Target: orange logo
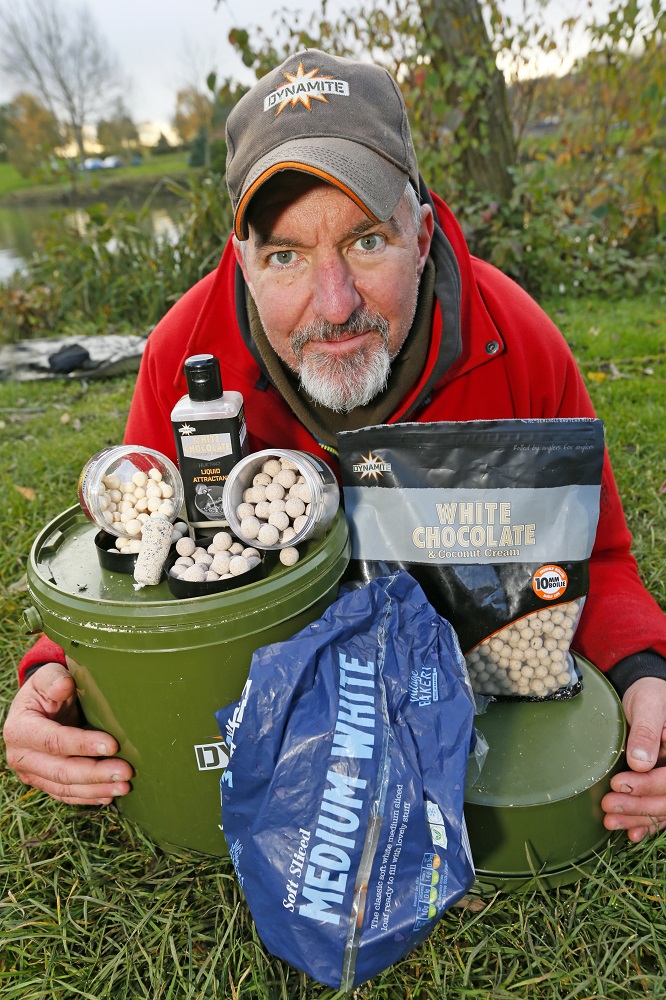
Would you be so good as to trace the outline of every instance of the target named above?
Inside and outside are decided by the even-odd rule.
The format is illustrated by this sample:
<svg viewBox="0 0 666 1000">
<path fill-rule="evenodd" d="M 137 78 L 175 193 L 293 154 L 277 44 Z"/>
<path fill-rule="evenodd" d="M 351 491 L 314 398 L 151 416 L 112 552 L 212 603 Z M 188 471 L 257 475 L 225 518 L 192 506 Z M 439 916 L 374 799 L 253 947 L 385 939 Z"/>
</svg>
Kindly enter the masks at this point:
<svg viewBox="0 0 666 1000">
<path fill-rule="evenodd" d="M 534 573 L 532 580 L 532 586 L 535 593 L 538 597 L 545 601 L 551 601 L 561 596 L 566 591 L 568 584 L 568 578 L 566 573 L 560 566 L 549 564 L 541 567 Z"/>
</svg>

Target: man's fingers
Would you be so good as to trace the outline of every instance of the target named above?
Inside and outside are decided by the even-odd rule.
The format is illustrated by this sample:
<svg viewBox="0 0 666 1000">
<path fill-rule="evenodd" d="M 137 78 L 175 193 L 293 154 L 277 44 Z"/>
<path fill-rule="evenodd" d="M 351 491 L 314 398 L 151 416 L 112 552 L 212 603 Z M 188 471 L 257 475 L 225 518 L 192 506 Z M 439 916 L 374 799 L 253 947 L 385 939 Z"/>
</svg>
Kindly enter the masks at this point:
<svg viewBox="0 0 666 1000">
<path fill-rule="evenodd" d="M 45 780 L 36 775 L 23 776 L 20 772 L 19 777 L 26 783 L 46 793 L 51 797 L 59 801 L 70 804 L 87 805 L 101 805 L 110 804 L 118 797 L 127 793 L 131 789 L 128 783 L 112 783 L 93 785 L 62 784 Z"/>
<path fill-rule="evenodd" d="M 8 763 L 13 767 L 17 767 L 18 755 L 26 750 L 38 751 L 55 757 L 91 757 L 110 756 L 118 751 L 118 744 L 108 733 L 86 730 L 72 726 L 64 726 L 40 715 L 35 711 L 26 710 L 14 719 L 8 718 L 5 730 Z"/>
<path fill-rule="evenodd" d="M 36 778 L 24 782 L 46 793 L 51 797 L 64 803 L 82 805 L 107 805 L 114 801 L 119 796 L 130 790 L 128 785 L 125 791 L 121 791 L 114 786 L 110 785 L 89 786 L 85 785 L 64 785 L 43 781 Z"/>
<path fill-rule="evenodd" d="M 57 714 L 59 708 L 72 701 L 75 697 L 76 692 L 74 679 L 63 665 L 55 663 L 49 663 L 36 670 L 31 676 L 22 690 L 31 701 L 36 701 L 51 715 Z"/>
<path fill-rule="evenodd" d="M 648 796 L 661 796 L 664 804 L 666 805 L 666 767 L 656 767 L 649 771 L 641 773 L 630 771 L 621 772 L 613 776 L 610 783 L 612 791 L 619 794 L 639 797 Z"/>
<path fill-rule="evenodd" d="M 5 739 L 11 741 L 16 737 L 20 738 L 20 728 L 24 723 L 24 718 L 30 719 L 35 714 L 40 717 L 56 720 L 63 725 L 77 725 L 80 719 L 79 710 L 76 694 L 75 682 L 65 667 L 57 663 L 48 663 L 39 668 L 18 691 L 10 708 L 5 726 Z"/>
<path fill-rule="evenodd" d="M 666 768 L 658 767 L 649 772 L 641 773 L 629 771 L 614 775 L 610 782 L 612 790 L 603 797 L 601 805 L 605 813 L 604 824 L 608 830 L 626 830 L 631 841 L 637 843 L 648 834 L 666 827 Z"/>
<path fill-rule="evenodd" d="M 83 729 L 76 725 L 79 717 L 74 680 L 62 664 L 49 663 L 35 672 L 17 694 L 8 714 L 4 729 L 7 762 L 23 782 L 44 791 L 55 799 L 72 804 L 107 804 L 130 790 L 129 782 L 133 774 L 131 766 L 125 761 L 112 757 L 119 750 L 116 740 L 108 733 Z"/>
<path fill-rule="evenodd" d="M 639 771 L 646 771 L 652 768 L 656 763 L 660 752 L 663 720 L 655 718 L 651 720 L 644 712 L 640 722 L 635 723 L 631 726 L 627 742 L 626 755 L 627 763 L 632 770 Z"/>
<path fill-rule="evenodd" d="M 128 762 L 118 759 L 96 760 L 84 757 L 55 758 L 43 753 L 26 750 L 16 753 L 14 761 L 8 760 L 22 781 L 45 792 L 57 800 L 71 804 L 107 804 L 130 791 L 129 780 L 133 774 Z"/>
<path fill-rule="evenodd" d="M 663 797 L 653 796 L 646 796 L 634 797 L 626 795 L 618 795 L 610 792 L 602 801 L 602 808 L 611 815 L 622 816 L 629 820 L 636 817 L 653 818 L 660 820 L 666 820 L 666 802 Z"/>
<path fill-rule="evenodd" d="M 105 795 L 123 794 L 130 789 L 127 783 L 132 776 L 132 768 L 125 760 L 115 759 L 96 760 L 88 757 L 53 757 L 44 753 L 27 750 L 17 755 L 14 766 L 19 776 L 25 783 L 36 784 L 45 791 L 45 784 L 62 787 L 103 785 L 108 787 Z M 90 795 L 98 795 L 99 791 L 92 790 Z"/>
<path fill-rule="evenodd" d="M 655 816 L 635 814 L 621 814 L 610 812 L 604 816 L 604 825 L 609 831 L 626 830 L 632 841 L 637 841 L 649 833 L 654 833 L 666 827 L 666 818 Z"/>
<path fill-rule="evenodd" d="M 95 759 L 99 751 L 94 749 L 104 746 L 106 751 L 117 746 L 112 738 L 106 734 L 73 729 L 48 720 L 42 720 L 40 725 L 31 730 L 35 745 L 23 746 L 7 745 L 7 762 L 16 772 L 21 781 L 44 791 L 54 798 L 70 804 L 107 804 L 117 797 L 128 793 L 133 770 L 126 761 L 116 758 Z"/>
<path fill-rule="evenodd" d="M 666 683 L 658 678 L 646 677 L 635 681 L 628 689 L 623 699 L 623 707 L 630 726 L 626 750 L 627 765 L 635 772 L 646 772 L 657 764 L 666 730 Z"/>
</svg>

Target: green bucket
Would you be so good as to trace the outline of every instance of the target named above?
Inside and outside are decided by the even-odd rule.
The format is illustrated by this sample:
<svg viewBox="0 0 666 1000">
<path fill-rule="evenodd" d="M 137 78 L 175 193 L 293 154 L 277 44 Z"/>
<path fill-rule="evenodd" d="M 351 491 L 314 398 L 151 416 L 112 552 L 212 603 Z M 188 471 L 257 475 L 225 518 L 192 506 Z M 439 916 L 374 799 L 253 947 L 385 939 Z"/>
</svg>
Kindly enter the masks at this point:
<svg viewBox="0 0 666 1000">
<path fill-rule="evenodd" d="M 227 849 L 221 826 L 219 780 L 227 759 L 214 717 L 214 711 L 240 697 L 255 649 L 287 638 L 321 616 L 337 596 L 338 585 L 350 558 L 347 522 L 339 511 L 326 536 L 302 545 L 300 561 L 288 569 L 275 558 L 263 579 L 222 593 L 177 600 L 165 582 L 136 592 L 132 575 L 101 568 L 93 540 L 99 529 L 76 506 L 63 513 L 42 530 L 31 549 L 27 577 L 32 606 L 23 613 L 27 633 L 43 632 L 64 648 L 88 725 L 111 733 L 120 745 L 119 755 L 136 769 L 130 794 L 118 800 L 122 812 L 165 848 L 183 847 L 214 855 L 226 855 Z"/>
<path fill-rule="evenodd" d="M 609 789 L 611 776 L 625 766 L 623 751 L 626 727 L 621 701 L 602 673 L 582 657 L 575 657 L 583 682 L 582 692 L 569 700 L 538 702 L 492 702 L 485 713 L 476 718 L 476 728 L 488 742 L 489 751 L 479 778 L 465 790 L 465 815 L 477 878 L 475 889 L 480 892 L 530 890 L 536 875 L 547 886 L 563 885 L 580 879 L 582 872 L 593 866 L 613 836 L 604 826 L 601 800 Z"/>
</svg>

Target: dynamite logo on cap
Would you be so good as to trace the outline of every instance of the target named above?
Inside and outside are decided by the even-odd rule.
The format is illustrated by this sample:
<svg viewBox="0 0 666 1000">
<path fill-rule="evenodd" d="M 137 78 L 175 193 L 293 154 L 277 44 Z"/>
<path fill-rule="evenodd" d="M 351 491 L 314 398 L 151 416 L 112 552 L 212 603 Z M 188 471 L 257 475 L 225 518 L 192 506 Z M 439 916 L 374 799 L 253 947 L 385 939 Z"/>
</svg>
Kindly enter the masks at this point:
<svg viewBox="0 0 666 1000">
<path fill-rule="evenodd" d="M 295 74 L 287 72 L 282 73 L 288 82 L 266 96 L 263 106 L 264 111 L 272 110 L 277 106 L 275 113 L 276 118 L 289 104 L 293 109 L 300 101 L 307 110 L 312 110 L 310 102 L 314 99 L 328 104 L 327 95 L 334 94 L 344 96 L 349 96 L 349 85 L 346 80 L 336 79 L 329 76 L 315 76 L 320 71 L 318 67 L 306 72 L 301 61 Z"/>
</svg>

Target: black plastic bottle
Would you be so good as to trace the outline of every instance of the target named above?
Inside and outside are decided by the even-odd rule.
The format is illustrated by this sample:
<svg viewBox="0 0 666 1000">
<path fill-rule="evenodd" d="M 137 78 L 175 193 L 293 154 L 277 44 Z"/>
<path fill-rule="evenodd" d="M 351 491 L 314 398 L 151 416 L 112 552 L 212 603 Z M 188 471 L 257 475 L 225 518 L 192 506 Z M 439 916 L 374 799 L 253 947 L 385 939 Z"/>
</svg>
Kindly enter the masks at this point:
<svg viewBox="0 0 666 1000">
<path fill-rule="evenodd" d="M 178 465 L 183 481 L 186 510 L 190 525 L 201 535 L 206 529 L 228 525 L 223 513 L 222 496 L 227 476 L 235 464 L 248 453 L 246 428 L 242 395 L 238 391 L 223 391 L 219 360 L 210 353 L 190 356 L 185 362 L 184 369 L 189 393 L 177 402 L 171 413 L 171 418 L 178 458 Z"/>
</svg>

